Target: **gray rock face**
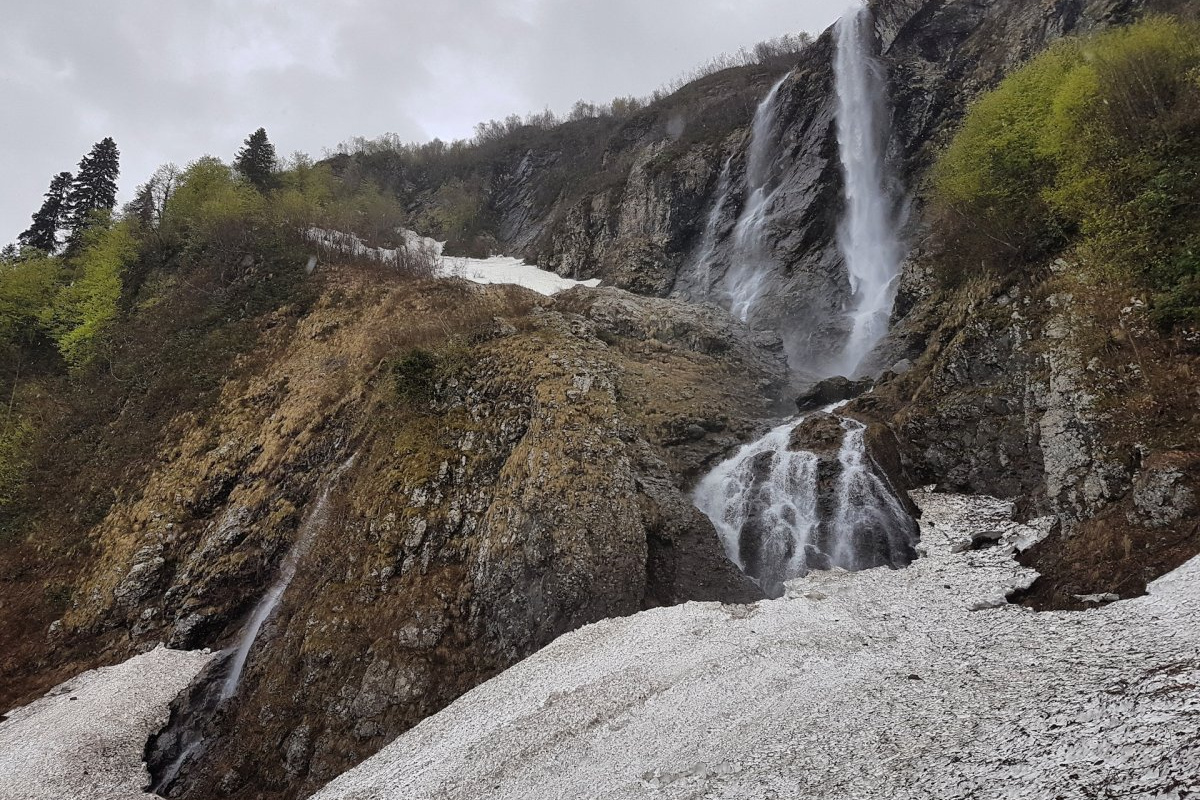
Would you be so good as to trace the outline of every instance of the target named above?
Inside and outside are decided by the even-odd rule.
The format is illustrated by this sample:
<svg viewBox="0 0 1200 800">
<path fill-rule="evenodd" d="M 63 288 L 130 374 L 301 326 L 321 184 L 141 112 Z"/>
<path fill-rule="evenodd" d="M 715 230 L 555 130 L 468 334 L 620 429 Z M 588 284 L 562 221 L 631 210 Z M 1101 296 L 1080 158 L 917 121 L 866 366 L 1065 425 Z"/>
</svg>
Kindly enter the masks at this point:
<svg viewBox="0 0 1200 800">
<path fill-rule="evenodd" d="M 1193 791 L 1200 768 L 1195 652 L 1200 605 L 1200 560 L 1153 584 L 1150 596 L 1079 614 L 1034 614 L 1003 599 L 1036 577 L 1012 561 L 1010 551 L 1022 539 L 1043 533 L 1011 522 L 1011 505 L 983 499 L 919 493 L 926 555 L 906 570 L 815 574 L 789 584 L 786 598 L 746 607 L 694 604 L 596 624 L 564 637 L 399 738 L 379 755 L 320 790 L 316 800 L 511 799 L 562 797 L 669 798 L 938 798 L 1154 797 Z M 950 552 L 951 540 L 1002 529 L 999 546 L 960 554 Z"/>
<path fill-rule="evenodd" d="M 835 403 L 840 401 L 849 400 L 869 390 L 874 382 L 870 380 L 853 381 L 840 375 L 819 382 L 801 394 L 796 399 L 796 408 L 801 413 Z"/>
</svg>

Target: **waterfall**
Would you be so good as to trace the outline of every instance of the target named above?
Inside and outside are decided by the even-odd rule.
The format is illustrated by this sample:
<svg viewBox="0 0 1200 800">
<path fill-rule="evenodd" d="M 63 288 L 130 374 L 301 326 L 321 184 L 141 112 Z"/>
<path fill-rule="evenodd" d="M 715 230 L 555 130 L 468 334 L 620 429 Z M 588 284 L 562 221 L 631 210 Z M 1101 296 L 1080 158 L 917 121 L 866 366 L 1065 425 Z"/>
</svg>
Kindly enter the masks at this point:
<svg viewBox="0 0 1200 800">
<path fill-rule="evenodd" d="M 170 796 L 185 767 L 194 768 L 194 762 L 206 752 L 208 743 L 222 734 L 220 708 L 236 695 L 249 654 L 267 620 L 271 617 L 296 574 L 300 562 L 321 530 L 329 525 L 331 496 L 341 475 L 353 465 L 356 457 L 352 456 L 326 478 L 310 511 L 302 523 L 295 542 L 287 553 L 273 582 L 255 607 L 234 648 L 208 668 L 206 675 L 219 675 L 225 670 L 222 680 L 198 680 L 173 704 L 169 724 L 147 742 L 146 761 L 151 777 L 150 791 L 161 796 Z"/>
<path fill-rule="evenodd" d="M 330 496 L 339 478 L 354 462 L 353 455 L 325 481 L 312 510 L 305 519 L 295 542 L 283 560 L 275 580 L 255 607 L 244 629 L 231 659 L 229 668 L 222 686 L 220 700 L 229 699 L 236 693 L 248 656 L 263 626 L 277 608 L 286 590 L 294 578 L 300 561 L 309 548 L 316 535 L 329 521 Z"/>
<path fill-rule="evenodd" d="M 773 266 L 767 247 L 766 237 L 770 206 L 773 195 L 769 185 L 772 176 L 776 151 L 775 132 L 778 115 L 777 98 L 790 73 L 775 83 L 757 108 L 753 120 L 747 156 L 744 206 L 734 228 L 730 269 L 725 276 L 725 290 L 731 313 L 743 322 L 748 320 L 756 304 L 766 289 Z"/>
<path fill-rule="evenodd" d="M 806 572 L 808 549 L 820 523 L 817 501 L 817 456 L 811 452 L 790 450 L 788 446 L 791 433 L 801 420 L 792 420 L 774 429 L 757 441 L 742 447 L 734 457 L 722 463 L 702 480 L 694 494 L 695 504 L 712 522 L 728 556 L 741 570 L 762 583 L 778 583 Z"/>
<path fill-rule="evenodd" d="M 800 449 L 792 443 L 793 432 L 808 420 L 818 416 L 829 417 L 835 406 L 814 414 L 790 420 L 743 448 L 703 478 L 694 494 L 694 505 L 712 521 L 727 555 L 770 596 L 779 596 L 784 582 L 816 569 L 842 568 L 850 571 L 881 566 L 899 567 L 911 562 L 917 527 L 867 453 L 864 425 L 855 419 L 830 417 L 824 424 L 841 430 L 838 451 L 816 453 Z"/>
<path fill-rule="evenodd" d="M 916 538 L 916 527 L 884 478 L 872 468 L 865 444 L 866 425 L 851 418 L 840 418 L 845 434 L 838 455 L 840 470 L 836 492 L 836 504 L 832 519 L 832 545 L 831 560 L 834 565 L 850 570 L 864 569 L 883 564 L 897 566 L 911 562 L 910 548 Z"/>
<path fill-rule="evenodd" d="M 864 6 L 837 22 L 835 67 L 837 106 L 837 133 L 844 180 L 845 210 L 838 232 L 838 243 L 845 261 L 852 295 L 849 312 L 850 332 L 839 361 L 843 374 L 854 376 L 864 359 L 886 334 L 895 297 L 902 253 L 893 203 L 887 191 L 884 129 L 880 126 L 886 81 L 880 65 L 868 48 L 874 41 L 873 23 L 868 9 Z"/>
<path fill-rule="evenodd" d="M 912 561 L 918 526 L 868 451 L 866 426 L 856 420 L 831 414 L 836 405 L 817 413 L 786 421 L 718 466 L 697 485 L 692 501 L 712 521 L 728 556 L 770 596 L 781 595 L 784 582 L 815 569 L 843 568 L 848 570 L 904 566 Z M 852 295 L 846 310 L 850 331 L 838 361 L 842 373 L 851 376 L 887 332 L 902 254 L 884 163 L 885 139 L 880 124 L 885 83 L 882 69 L 868 48 L 874 37 L 870 14 L 865 7 L 840 20 L 836 27 L 836 127 L 845 188 L 845 211 L 838 229 L 838 244 L 845 261 Z M 771 268 L 766 250 L 765 229 L 772 196 L 768 189 L 773 163 L 773 134 L 780 81 L 756 111 L 747 168 L 747 201 L 734 231 L 734 262 L 727 276 L 731 311 L 745 321 L 766 287 Z M 799 446 L 812 441 L 815 452 Z"/>
<path fill-rule="evenodd" d="M 690 285 L 685 293 L 694 299 L 705 299 L 711 291 L 713 261 L 717 255 L 718 231 L 723 210 L 731 192 L 733 153 L 725 159 L 719 175 L 716 190 L 716 199 L 707 217 L 701 242 L 689 267 L 684 273 L 690 277 Z"/>
</svg>

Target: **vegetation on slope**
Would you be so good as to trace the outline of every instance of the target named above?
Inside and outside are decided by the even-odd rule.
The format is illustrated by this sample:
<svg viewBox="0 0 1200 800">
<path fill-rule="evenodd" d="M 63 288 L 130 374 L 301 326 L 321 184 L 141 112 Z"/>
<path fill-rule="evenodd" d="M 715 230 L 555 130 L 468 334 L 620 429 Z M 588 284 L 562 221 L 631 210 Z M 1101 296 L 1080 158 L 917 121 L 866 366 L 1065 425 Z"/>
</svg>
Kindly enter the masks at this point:
<svg viewBox="0 0 1200 800">
<path fill-rule="evenodd" d="M 933 172 L 932 190 L 946 275 L 953 282 L 979 265 L 998 271 L 1014 271 L 1073 247 L 1082 261 L 1103 276 L 1151 292 L 1154 319 L 1164 326 L 1200 322 L 1200 26 L 1154 16 L 1132 26 L 1084 39 L 1064 40 L 1006 79 L 1001 85 L 978 100 Z"/>
</svg>

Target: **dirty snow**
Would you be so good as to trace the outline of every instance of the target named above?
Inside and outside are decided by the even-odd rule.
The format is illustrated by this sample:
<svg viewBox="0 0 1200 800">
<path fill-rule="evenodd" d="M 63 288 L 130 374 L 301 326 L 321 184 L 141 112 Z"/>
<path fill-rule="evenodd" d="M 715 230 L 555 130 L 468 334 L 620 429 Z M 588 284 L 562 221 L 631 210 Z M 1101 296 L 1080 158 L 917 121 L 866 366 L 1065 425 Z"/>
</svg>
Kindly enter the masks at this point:
<svg viewBox="0 0 1200 800">
<path fill-rule="evenodd" d="M 150 780 L 142 760 L 148 737 L 167 723 L 169 704 L 213 657 L 207 654 L 159 648 L 115 666 L 89 671 L 56 687 L 41 699 L 9 713 L 0 726 L 0 800 L 62 800 L 69 798 L 112 800 L 144 796 L 142 789 Z"/>
<path fill-rule="evenodd" d="M 599 279 L 584 281 L 573 280 L 526 263 L 521 259 L 501 256 L 479 259 L 443 255 L 444 243 L 404 230 L 405 246 L 400 249 L 374 248 L 367 245 L 358 237 L 350 234 L 313 228 L 307 232 L 309 240 L 328 248 L 388 264 L 399 264 L 409 255 L 432 260 L 437 265 L 436 272 L 440 277 L 456 277 L 480 284 L 511 284 L 521 286 L 548 296 L 578 285 L 593 287 L 600 285 Z"/>
<path fill-rule="evenodd" d="M 317 794 L 319 800 L 391 798 L 776 798 L 1186 798 L 1200 790 L 1200 558 L 1150 585 L 1150 595 L 1083 612 L 1038 613 L 1005 603 L 1005 594 L 1029 584 L 1035 575 L 1012 561 L 1013 545 L 1028 546 L 1047 528 L 1011 523 L 1011 506 L 1000 501 L 918 492 L 914 497 L 924 509 L 922 557 L 906 570 L 817 573 L 789 583 L 787 597 L 750 606 L 694 603 L 599 623 L 570 634 L 471 692 Z M 981 550 L 963 549 L 974 535 L 1002 531 L 1000 545 Z"/>
</svg>

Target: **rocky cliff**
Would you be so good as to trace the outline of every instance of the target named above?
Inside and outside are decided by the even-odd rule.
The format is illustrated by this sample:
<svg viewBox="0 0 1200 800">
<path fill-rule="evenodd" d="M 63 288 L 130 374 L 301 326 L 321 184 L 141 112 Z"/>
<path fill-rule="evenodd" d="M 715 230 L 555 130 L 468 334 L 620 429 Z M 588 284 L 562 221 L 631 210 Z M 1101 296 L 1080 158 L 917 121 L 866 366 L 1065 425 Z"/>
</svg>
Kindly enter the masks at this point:
<svg viewBox="0 0 1200 800">
<path fill-rule="evenodd" d="M 171 381 L 155 394 L 120 387 L 100 423 L 75 429 L 76 452 L 107 453 L 93 464 L 71 461 L 80 497 L 42 499 L 17 548 L 3 549 L 0 618 L 12 633 L 0 702 L 15 705 L 69 675 L 168 643 L 181 649 L 226 648 L 237 642 L 253 609 L 297 542 L 312 534 L 280 605 L 259 633 L 234 698 L 214 702 L 208 689 L 225 679 L 230 659 L 220 657 L 174 705 L 172 725 L 149 751 L 159 776 L 183 753 L 186 727 L 196 725 L 209 745 L 191 755 L 165 791 L 180 797 L 296 797 L 308 795 L 474 687 L 570 631 L 597 621 L 693 600 L 749 603 L 763 595 L 725 556 L 711 523 L 693 507 L 691 491 L 702 474 L 788 412 L 789 387 L 827 370 L 844 339 L 851 290 L 836 242 L 842 192 L 834 119 L 832 36 L 827 32 L 793 60 L 714 74 L 626 120 L 575 122 L 551 136 L 490 149 L 445 179 L 480 186 L 489 226 L 475 240 L 576 278 L 601 278 L 606 286 L 543 298 L 513 287 L 478 288 L 456 280 L 419 280 L 337 265 L 304 279 L 304 300 L 218 328 L 232 358 L 202 376 L 213 396 L 210 406 L 171 405 Z M 890 191 L 910 244 L 891 333 L 872 358 L 875 387 L 843 412 L 865 424 L 880 480 L 1011 499 L 1020 518 L 1053 517 L 1053 533 L 1022 558 L 1044 578 L 1015 588 L 1034 607 L 1081 607 L 1110 592 L 1126 598 L 1199 551 L 1200 439 L 1195 382 L 1200 356 L 1195 334 L 1164 334 L 1148 324 L 1132 299 L 1053 260 L 1021 279 L 979 275 L 951 288 L 933 279 L 920 189 L 935 156 L 974 97 L 1055 40 L 1187 3 L 1122 0 L 903 0 L 873 4 L 876 43 L 891 86 L 888 149 L 896 180 Z M 733 231 L 746 206 L 751 119 L 767 90 L 784 75 L 772 123 L 763 247 L 771 269 L 763 301 L 744 324 L 729 314 L 722 280 L 734 264 Z M 341 158 L 338 170 L 372 172 L 422 214 L 441 184 L 408 187 L 406 173 L 382 160 Z M 827 418 L 800 429 L 797 449 L 825 438 L 826 495 L 843 433 Z M 898 566 L 913 557 L 907 539 L 875 563 Z M 888 577 L 908 592 L 922 588 L 906 577 Z M 750 621 L 757 611 L 716 612 Z M 312 513 L 324 493 L 329 513 Z"/>
</svg>

